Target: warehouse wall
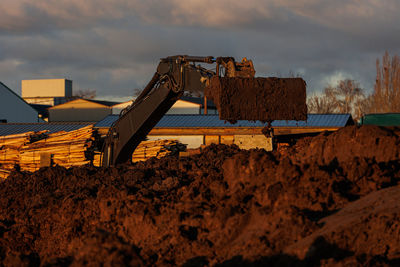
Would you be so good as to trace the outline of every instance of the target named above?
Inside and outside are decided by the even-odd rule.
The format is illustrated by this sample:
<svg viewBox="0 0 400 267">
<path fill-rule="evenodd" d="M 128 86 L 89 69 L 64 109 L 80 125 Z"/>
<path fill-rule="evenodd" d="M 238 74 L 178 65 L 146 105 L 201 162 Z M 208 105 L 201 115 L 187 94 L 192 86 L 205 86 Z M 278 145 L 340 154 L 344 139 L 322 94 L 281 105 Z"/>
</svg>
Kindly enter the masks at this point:
<svg viewBox="0 0 400 267">
<path fill-rule="evenodd" d="M 27 103 L 15 93 L 10 89 L 0 82 L 0 120 L 4 122 L 11 123 L 31 123 L 42 122 L 38 117 L 38 112 L 35 110 Z"/>
<path fill-rule="evenodd" d="M 33 104 L 48 105 L 53 106 L 65 103 L 65 101 L 66 103 L 68 98 L 62 97 L 25 97 L 24 100 L 28 103 Z"/>
<path fill-rule="evenodd" d="M 178 100 L 170 109 L 166 114 L 200 114 L 200 105 L 198 104 L 193 103 L 181 100 Z M 112 106 L 112 114 L 120 114 L 121 110 L 128 106 L 128 105 L 132 104 L 132 101 L 128 101 L 117 105 Z"/>
<path fill-rule="evenodd" d="M 134 100 L 128 101 L 112 106 L 112 114 L 119 115 L 122 110 L 126 108 L 126 107 L 131 105 L 133 102 L 133 101 Z"/>
<path fill-rule="evenodd" d="M 178 100 L 170 109 L 166 114 L 200 114 L 200 105 L 198 104 L 193 103 L 181 100 Z"/>
<path fill-rule="evenodd" d="M 272 151 L 272 139 L 268 138 L 263 135 L 169 135 L 171 136 L 163 135 L 148 135 L 147 138 L 151 141 L 163 139 L 176 140 L 184 144 L 188 144 L 188 148 L 197 148 L 204 144 L 204 145 L 219 144 L 223 144 L 230 145 L 235 144 L 242 149 L 248 149 L 257 148 L 264 149 L 268 151 Z"/>
<path fill-rule="evenodd" d="M 272 151 L 272 139 L 267 137 L 263 135 L 235 135 L 234 138 L 234 144 L 238 145 L 240 149 L 248 149 L 257 148 L 264 149 L 268 151 Z"/>
<path fill-rule="evenodd" d="M 79 121 L 86 122 L 93 122 L 98 121 L 111 114 L 112 110 L 111 107 L 92 102 L 82 99 L 77 99 L 60 105 L 49 108 L 49 122 L 62 121 L 68 121 L 75 122 Z"/>
<path fill-rule="evenodd" d="M 218 110 L 215 108 L 208 108 L 207 110 L 207 114 L 210 115 L 214 114 L 218 114 Z M 200 110 L 200 114 L 204 114 L 204 108 L 201 108 Z"/>
<path fill-rule="evenodd" d="M 65 121 L 72 122 L 94 122 L 99 121 L 105 117 L 111 114 L 111 108 L 94 108 L 88 109 L 70 108 L 67 109 L 59 109 L 49 110 L 49 122 Z"/>
<path fill-rule="evenodd" d="M 203 143 L 203 135 L 188 135 L 168 136 L 164 135 L 158 136 L 148 135 L 147 138 L 150 141 L 158 140 L 162 139 L 177 140 L 181 143 L 187 145 L 187 148 L 196 148 L 200 147 Z"/>
<path fill-rule="evenodd" d="M 229 145 L 233 144 L 237 145 L 240 149 L 251 149 L 255 148 L 264 149 L 268 151 L 272 151 L 272 140 L 263 135 L 252 135 L 246 134 L 248 135 L 204 135 L 204 145 L 217 144 L 225 144 Z"/>
<path fill-rule="evenodd" d="M 21 85 L 21 92 L 23 98 L 28 97 L 26 98 L 33 97 L 72 97 L 72 81 L 65 79 L 41 79 L 39 80 L 22 80 Z"/>
</svg>

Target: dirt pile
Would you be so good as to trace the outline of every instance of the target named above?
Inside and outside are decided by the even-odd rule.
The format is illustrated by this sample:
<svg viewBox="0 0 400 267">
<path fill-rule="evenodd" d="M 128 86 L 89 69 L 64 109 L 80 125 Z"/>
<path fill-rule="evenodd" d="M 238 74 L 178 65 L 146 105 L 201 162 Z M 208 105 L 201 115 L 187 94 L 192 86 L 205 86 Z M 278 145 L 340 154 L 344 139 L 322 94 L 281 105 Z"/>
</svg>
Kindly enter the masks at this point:
<svg viewBox="0 0 400 267">
<path fill-rule="evenodd" d="M 361 127 L 353 126 L 344 128 L 337 132 L 331 134 L 325 133 L 313 138 L 307 138 L 302 140 L 297 145 L 292 153 L 292 159 L 296 158 L 296 162 L 307 163 L 317 162 L 319 164 L 327 164 L 336 158 L 340 162 L 345 163 L 349 163 L 356 158 L 359 159 L 367 158 L 379 162 L 387 162 L 400 159 L 400 142 L 399 138 L 400 132 L 400 128 L 394 127 L 378 127 L 370 125 L 365 125 Z"/>
<path fill-rule="evenodd" d="M 210 84 L 205 90 L 205 95 L 215 103 L 219 112 L 221 119 L 229 121 L 233 123 L 239 120 L 250 120 L 254 121 L 259 120 L 264 122 L 276 120 L 307 120 L 306 91 L 306 84 L 304 80 L 300 78 L 242 78 L 220 77 L 212 77 Z"/>
<path fill-rule="evenodd" d="M 335 242 L 340 248 L 353 249 L 365 254 L 382 255 L 391 258 L 399 257 L 398 252 L 398 247 L 400 243 L 400 226 L 398 223 L 400 219 L 400 187 L 396 186 L 380 190 L 372 193 L 348 205 L 333 215 L 323 218 L 319 223 L 324 224 L 322 228 L 316 231 L 311 235 L 284 250 L 289 253 L 294 253 L 301 257 L 310 256 L 311 251 L 305 251 L 311 247 L 313 242 L 321 236 L 324 236 L 328 242 Z M 375 239 L 375 242 L 368 242 Z M 360 236 L 357 238 L 353 237 Z"/>
<path fill-rule="evenodd" d="M 42 169 L 32 174 L 14 172 L 0 187 L 0 260 L 6 264 L 23 265 L 33 264 L 78 266 L 102 262 L 112 265 L 175 265 L 196 266 L 213 265 L 224 266 L 241 265 L 304 266 L 346 264 L 353 266 L 395 265 L 400 263 L 400 230 L 399 201 L 400 164 L 398 154 L 400 138 L 397 129 L 370 127 L 347 127 L 337 132 L 303 140 L 285 156 L 260 150 L 243 151 L 234 146 L 212 145 L 200 154 L 181 159 L 170 157 L 107 169 L 90 167 L 73 168 L 68 170 L 61 167 Z M 313 158 L 311 144 L 318 156 Z M 364 148 L 371 148 L 374 153 Z"/>
</svg>

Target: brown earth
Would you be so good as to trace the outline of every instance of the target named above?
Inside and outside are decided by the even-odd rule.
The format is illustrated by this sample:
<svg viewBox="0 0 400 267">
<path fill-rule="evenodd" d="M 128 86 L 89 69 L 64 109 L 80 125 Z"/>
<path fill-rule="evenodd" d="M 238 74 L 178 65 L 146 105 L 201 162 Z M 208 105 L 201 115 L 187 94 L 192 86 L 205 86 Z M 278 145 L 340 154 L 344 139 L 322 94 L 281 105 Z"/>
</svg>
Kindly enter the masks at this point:
<svg viewBox="0 0 400 267">
<path fill-rule="evenodd" d="M 69 169 L 59 167 L 42 169 L 32 174 L 17 172 L 0 185 L 0 260 L 5 265 L 26 266 L 30 265 L 55 266 L 64 265 L 75 266 L 104 264 L 109 266 L 172 265 L 197 266 L 211 265 L 224 266 L 343 266 L 395 266 L 400 264 L 400 192 L 399 129 L 368 126 L 350 126 L 331 134 L 323 133 L 316 137 L 303 139 L 283 155 L 257 150 L 243 151 L 234 146 L 214 145 L 207 147 L 201 154 L 183 158 L 170 157 L 111 168 L 78 167 Z"/>
<path fill-rule="evenodd" d="M 221 119 L 234 123 L 238 120 L 249 120 L 254 121 L 258 120 L 265 122 L 276 120 L 307 120 L 306 91 L 306 84 L 304 80 L 300 78 L 277 78 L 273 77 L 267 78 L 243 78 L 221 77 L 212 77 L 210 84 L 205 90 L 205 95 L 215 103 L 219 112 Z"/>
</svg>

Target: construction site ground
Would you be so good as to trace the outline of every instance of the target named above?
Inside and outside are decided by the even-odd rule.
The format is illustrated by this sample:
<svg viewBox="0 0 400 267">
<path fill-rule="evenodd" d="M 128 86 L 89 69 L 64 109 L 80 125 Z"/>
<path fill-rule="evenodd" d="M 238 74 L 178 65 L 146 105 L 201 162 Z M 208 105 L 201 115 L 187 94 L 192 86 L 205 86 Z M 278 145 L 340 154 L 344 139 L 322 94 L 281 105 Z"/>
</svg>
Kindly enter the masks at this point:
<svg viewBox="0 0 400 267">
<path fill-rule="evenodd" d="M 60 166 L 43 168 L 33 173 L 14 171 L 0 186 L 0 261 L 7 266 L 28 266 L 32 265 L 53 266 L 80 266 L 84 265 L 127 266 L 157 265 L 164 266 L 394 266 L 400 265 L 400 129 L 371 126 L 349 126 L 335 132 L 302 139 L 282 153 L 259 150 L 240 150 L 237 146 L 210 145 L 201 154 L 184 157 L 171 156 L 108 168 L 99 168 L 87 166 L 66 168 Z"/>
</svg>

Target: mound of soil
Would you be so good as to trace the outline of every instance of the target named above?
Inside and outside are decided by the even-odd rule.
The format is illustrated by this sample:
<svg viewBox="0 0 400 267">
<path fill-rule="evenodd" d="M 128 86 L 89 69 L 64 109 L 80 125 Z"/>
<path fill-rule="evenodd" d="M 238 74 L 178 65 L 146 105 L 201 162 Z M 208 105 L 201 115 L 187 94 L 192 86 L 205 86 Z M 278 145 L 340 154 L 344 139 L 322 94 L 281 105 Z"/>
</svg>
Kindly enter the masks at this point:
<svg viewBox="0 0 400 267">
<path fill-rule="evenodd" d="M 300 78 L 243 78 L 221 77 L 212 77 L 210 84 L 205 90 L 205 94 L 209 99 L 213 100 L 219 112 L 221 119 L 234 123 L 238 120 L 249 120 L 254 121 L 259 120 L 263 122 L 278 120 L 307 120 L 306 91 L 306 84 L 304 80 Z"/>
<path fill-rule="evenodd" d="M 79 266 L 89 264 L 100 264 L 134 266 L 148 265 L 219 266 L 245 265 L 302 266 L 346 264 L 350 266 L 387 266 L 400 264 L 400 229 L 399 202 L 400 190 L 399 133 L 398 129 L 350 126 L 331 134 L 324 133 L 316 137 L 302 140 L 284 155 L 258 150 L 240 150 L 237 146 L 211 145 L 200 154 L 184 158 L 170 157 L 111 168 L 79 167 L 68 169 L 62 167 L 44 168 L 32 174 L 16 172 L 0 185 L 0 260 L 7 265 L 60 265 Z"/>
<path fill-rule="evenodd" d="M 314 241 L 321 236 L 324 236 L 328 242 L 335 243 L 342 248 L 349 250 L 354 250 L 354 248 L 360 253 L 378 255 L 384 255 L 390 258 L 398 257 L 398 247 L 400 243 L 400 224 L 391 222 L 398 222 L 400 218 L 400 186 L 395 186 L 371 193 L 352 203 L 346 206 L 336 213 L 318 221 L 324 226 L 306 238 L 287 248 L 285 252 L 297 254 L 301 258 L 310 257 L 315 251 L 310 251 L 309 249 Z M 371 244 L 371 239 L 376 241 Z"/>
</svg>

